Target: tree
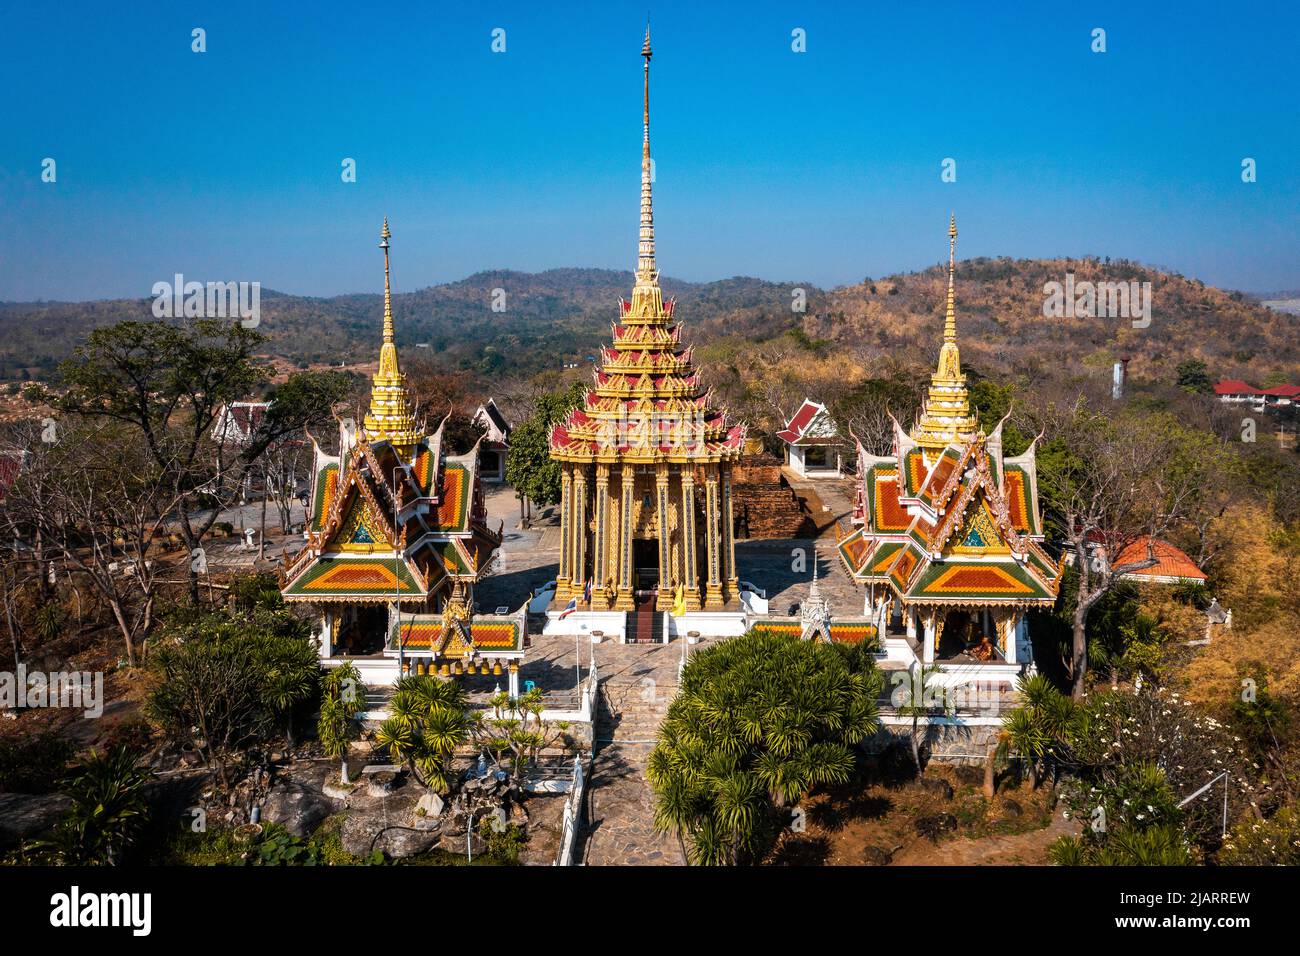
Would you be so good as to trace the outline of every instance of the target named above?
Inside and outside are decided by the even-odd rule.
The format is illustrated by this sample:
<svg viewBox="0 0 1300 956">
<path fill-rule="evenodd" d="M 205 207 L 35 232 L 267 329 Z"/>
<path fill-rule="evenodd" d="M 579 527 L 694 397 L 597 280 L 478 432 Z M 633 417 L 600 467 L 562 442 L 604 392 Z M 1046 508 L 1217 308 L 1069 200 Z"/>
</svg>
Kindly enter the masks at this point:
<svg viewBox="0 0 1300 956">
<path fill-rule="evenodd" d="M 1081 715 L 1074 701 L 1059 691 L 1044 674 L 1018 678 L 1017 689 L 1020 703 L 1005 716 L 998 746 L 989 759 L 988 767 L 1004 764 L 1011 755 L 1021 758 L 1027 764 L 1031 786 L 1036 789 L 1045 774 L 1054 772 L 1056 766 L 1068 753 L 1069 746 L 1080 726 Z"/>
<path fill-rule="evenodd" d="M 350 783 L 347 757 L 352 741 L 357 737 L 359 730 L 358 717 L 366 708 L 360 673 L 351 661 L 327 671 L 321 681 L 322 696 L 317 731 L 325 755 L 341 761 L 340 780 L 345 785 Z"/>
<path fill-rule="evenodd" d="M 452 760 L 457 749 L 468 741 L 469 724 L 465 692 L 457 682 L 424 675 L 400 677 L 389 703 L 390 717 L 381 724 L 375 738 L 377 747 L 388 751 L 395 763 L 406 765 L 420 784 L 440 794 L 449 793 L 454 783 Z"/>
<path fill-rule="evenodd" d="M 897 673 L 906 679 L 895 689 L 892 702 L 898 715 L 912 718 L 909 739 L 917 780 L 921 781 L 924 771 L 920 749 L 921 742 L 924 734 L 919 722 L 923 717 L 927 719 L 926 731 L 928 731 L 928 718 L 952 712 L 952 705 L 944 686 L 933 680 L 942 670 L 937 664 L 919 666 L 915 670 Z"/>
<path fill-rule="evenodd" d="M 789 807 L 815 786 L 845 783 L 856 767 L 852 748 L 878 729 L 876 700 L 882 680 L 867 649 L 802 640 L 757 629 L 700 653 L 685 667 L 679 692 L 669 708 L 647 766 L 647 777 L 655 792 L 655 826 L 662 832 L 674 832 L 688 862 L 707 865 L 734 864 L 759 860 L 789 818 Z"/>
<path fill-rule="evenodd" d="M 1210 394 L 1213 390 L 1213 384 L 1206 363 L 1198 359 L 1189 359 L 1178 364 L 1176 371 L 1178 388 L 1194 394 Z"/>
<path fill-rule="evenodd" d="M 240 487 L 268 446 L 298 431 L 327 411 L 341 381 L 330 374 L 296 373 L 278 390 L 281 401 L 273 405 L 253 438 L 245 444 L 213 440 L 212 427 L 224 405 L 244 398 L 267 381 L 267 370 L 254 362 L 254 353 L 266 337 L 235 322 L 200 318 L 182 326 L 160 321 L 127 321 L 91 331 L 85 344 L 59 366 L 64 393 L 43 395 L 59 412 L 124 423 L 140 432 L 154 472 L 149 479 L 163 483 L 172 498 L 180 533 L 192 555 L 220 512 L 200 505 Z M 198 567 L 191 561 L 188 572 L 191 603 L 198 603 Z"/>
<path fill-rule="evenodd" d="M 549 441 L 551 428 L 582 401 L 587 387 L 576 381 L 566 388 L 541 394 L 537 397 L 532 414 L 512 430 L 506 465 L 506 479 L 521 498 L 540 505 L 553 504 L 559 501 L 561 489 L 561 471 L 559 463 L 549 457 Z"/>
<path fill-rule="evenodd" d="M 145 716 L 175 743 L 192 743 L 197 728 L 200 752 L 207 764 L 215 767 L 223 788 L 230 788 L 229 763 L 234 755 L 269 743 L 278 732 L 291 737 L 293 711 L 313 698 L 319 666 L 308 623 L 280 607 L 177 610 L 149 662 L 154 684 L 145 702 Z"/>
<path fill-rule="evenodd" d="M 569 726 L 567 722 L 548 723 L 540 717 L 545 708 L 542 689 L 535 688 L 520 697 L 511 698 L 507 692 L 498 693 L 491 699 L 492 715 L 478 715 L 471 723 L 471 732 L 476 742 L 494 754 L 499 762 L 506 752 L 511 754 L 510 768 L 512 776 L 520 781 L 527 766 L 535 762 L 540 751 L 561 739 Z"/>
<path fill-rule="evenodd" d="M 1079 578 L 1071 610 L 1071 646 L 1067 669 L 1075 698 L 1083 696 L 1088 663 L 1086 625 L 1091 608 L 1126 574 L 1156 565 L 1155 542 L 1205 506 L 1203 489 L 1213 484 L 1215 472 L 1232 466 L 1233 456 L 1216 436 L 1184 428 L 1172 415 L 1129 410 L 1115 418 L 1093 413 L 1081 402 L 1061 415 L 1055 408 L 1047 411 L 1057 440 L 1050 453 L 1039 456 L 1043 500 L 1053 514 Z"/>
</svg>

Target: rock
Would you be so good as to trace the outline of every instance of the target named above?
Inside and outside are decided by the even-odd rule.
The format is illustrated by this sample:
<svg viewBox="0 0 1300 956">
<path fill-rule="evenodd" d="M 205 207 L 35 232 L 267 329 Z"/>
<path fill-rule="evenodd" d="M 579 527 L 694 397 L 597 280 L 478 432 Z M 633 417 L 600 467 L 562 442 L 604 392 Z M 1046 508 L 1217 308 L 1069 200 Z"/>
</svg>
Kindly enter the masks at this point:
<svg viewBox="0 0 1300 956">
<path fill-rule="evenodd" d="M 370 796 L 380 797 L 391 794 L 398 787 L 398 775 L 391 771 L 380 771 L 375 773 L 366 775 L 366 789 Z"/>
<path fill-rule="evenodd" d="M 1005 798 L 1001 801 L 1000 808 L 1003 816 L 1014 819 L 1022 816 L 1023 812 L 1022 806 L 1015 800 L 1009 798 Z"/>
<path fill-rule="evenodd" d="M 914 827 L 920 836 L 936 840 L 941 833 L 955 830 L 957 826 L 957 820 L 952 814 L 943 813 L 920 817 L 914 821 Z"/>
<path fill-rule="evenodd" d="M 283 786 L 278 786 L 267 795 L 261 806 L 262 821 L 283 825 L 294 837 L 305 837 L 315 830 L 334 810 L 334 805 L 325 794 L 308 789 L 294 782 Z"/>
<path fill-rule="evenodd" d="M 416 805 L 417 814 L 422 811 L 424 816 L 431 818 L 439 818 L 445 809 L 445 802 L 442 797 L 430 790 L 422 796 Z"/>
<path fill-rule="evenodd" d="M 440 837 L 438 828 L 423 829 L 403 824 L 393 824 L 393 815 L 380 812 L 353 810 L 346 817 L 340 832 L 342 845 L 347 852 L 356 856 L 367 856 L 375 849 L 381 850 L 391 858 L 400 859 L 426 852 L 438 843 Z"/>
<path fill-rule="evenodd" d="M 528 812 L 521 802 L 515 801 L 510 802 L 509 809 L 508 823 L 516 825 L 526 829 L 530 822 Z"/>
<path fill-rule="evenodd" d="M 70 799 L 66 795 L 55 793 L 39 795 L 19 794 L 0 794 L 0 849 L 4 849 L 43 834 L 56 825 L 70 805 Z"/>
<path fill-rule="evenodd" d="M 951 800 L 954 795 L 954 789 L 947 781 L 941 778 L 933 777 L 922 777 L 918 784 L 924 789 L 939 796 L 946 801 Z"/>
<path fill-rule="evenodd" d="M 865 865 L 874 866 L 884 866 L 889 864 L 892 859 L 892 853 L 884 848 L 872 845 L 868 845 L 863 848 L 860 855 L 861 862 Z"/>
<path fill-rule="evenodd" d="M 341 783 L 337 777 L 332 775 L 322 783 L 322 791 L 325 796 L 337 800 L 346 800 L 353 796 L 356 792 L 356 785 L 345 785 Z"/>
</svg>

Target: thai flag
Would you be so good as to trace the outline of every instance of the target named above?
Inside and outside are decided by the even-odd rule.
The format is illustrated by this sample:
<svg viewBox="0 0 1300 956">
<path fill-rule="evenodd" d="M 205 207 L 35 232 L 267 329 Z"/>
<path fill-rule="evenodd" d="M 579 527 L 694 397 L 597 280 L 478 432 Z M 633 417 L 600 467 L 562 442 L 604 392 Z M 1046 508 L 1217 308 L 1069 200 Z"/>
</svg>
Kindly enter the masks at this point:
<svg viewBox="0 0 1300 956">
<path fill-rule="evenodd" d="M 558 619 L 563 619 L 577 610 L 577 597 L 571 599 L 564 609 L 560 612 Z"/>
<path fill-rule="evenodd" d="M 584 591 L 584 602 L 590 604 L 591 600 L 592 583 L 589 579 L 586 583 Z"/>
</svg>

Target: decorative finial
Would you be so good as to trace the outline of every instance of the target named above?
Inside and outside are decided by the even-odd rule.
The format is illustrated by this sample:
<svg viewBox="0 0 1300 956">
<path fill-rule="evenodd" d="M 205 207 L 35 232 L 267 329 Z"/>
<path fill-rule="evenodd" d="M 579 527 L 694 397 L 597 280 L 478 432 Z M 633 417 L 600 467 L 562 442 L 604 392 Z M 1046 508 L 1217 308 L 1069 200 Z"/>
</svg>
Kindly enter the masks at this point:
<svg viewBox="0 0 1300 956">
<path fill-rule="evenodd" d="M 644 59 L 643 134 L 641 206 L 637 278 L 638 285 L 657 285 L 657 268 L 655 259 L 654 230 L 652 204 L 652 166 L 649 129 L 649 73 L 652 54 L 648 22 L 642 52 Z"/>
<path fill-rule="evenodd" d="M 388 343 L 394 342 L 394 329 L 391 298 L 389 252 L 391 233 L 389 229 L 388 221 L 385 216 L 381 233 L 381 241 L 379 245 L 384 253 L 385 283 L 384 296 L 384 313 L 383 342 Z"/>
<path fill-rule="evenodd" d="M 945 324 L 944 331 L 944 342 L 956 343 L 955 306 L 955 289 L 954 285 L 955 267 L 955 243 L 957 235 L 957 230 L 955 224 L 955 213 L 950 218 L 950 224 L 948 232 L 950 243 L 950 250 Z"/>
</svg>

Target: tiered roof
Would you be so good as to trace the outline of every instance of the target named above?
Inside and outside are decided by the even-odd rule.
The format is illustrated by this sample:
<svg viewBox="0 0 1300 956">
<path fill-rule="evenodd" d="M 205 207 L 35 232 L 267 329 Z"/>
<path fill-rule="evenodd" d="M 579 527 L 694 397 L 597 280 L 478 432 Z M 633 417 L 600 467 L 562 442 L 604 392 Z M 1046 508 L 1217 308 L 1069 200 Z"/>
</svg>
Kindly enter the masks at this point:
<svg viewBox="0 0 1300 956">
<path fill-rule="evenodd" d="M 895 421 L 894 454 L 887 456 L 868 455 L 858 442 L 859 491 L 854 516 L 855 531 L 840 536 L 839 551 L 850 575 L 863 584 L 884 584 L 907 603 L 971 605 L 1007 604 L 1051 605 L 1059 588 L 1061 565 L 1046 552 L 1039 508 L 1034 444 L 1021 456 L 1007 457 L 1002 454 L 1002 421 L 987 435 L 971 412 L 956 336 L 954 280 L 956 220 L 950 222 L 950 261 L 944 339 L 922 413 L 909 434 Z"/>
<path fill-rule="evenodd" d="M 550 456 L 563 461 L 704 462 L 739 458 L 744 445 L 745 425 L 729 423 L 725 410 L 711 405 L 711 393 L 693 366 L 691 348 L 681 346 L 681 325 L 674 319 L 675 300 L 663 301 L 655 256 L 649 123 L 649 88 L 650 42 L 648 28 L 642 52 L 645 62 L 641 204 L 638 257 L 635 283 L 631 301 L 620 299 L 619 320 L 611 325 L 612 344 L 602 349 L 592 388 L 586 392 L 582 405 L 553 427 L 550 437 Z"/>
<path fill-rule="evenodd" d="M 476 448 L 461 456 L 447 455 L 442 447 L 443 427 L 430 434 L 418 424 L 394 344 L 388 258 L 390 232 L 385 219 L 381 244 L 385 254 L 385 321 L 380 366 L 374 377 L 369 411 L 359 432 L 340 421 L 339 455 L 326 455 L 313 438 L 313 482 L 304 548 L 285 565 L 283 594 L 286 600 L 368 602 L 425 602 L 446 577 L 455 582 L 473 582 L 483 572 L 501 541 L 500 532 L 488 529 Z"/>
</svg>

